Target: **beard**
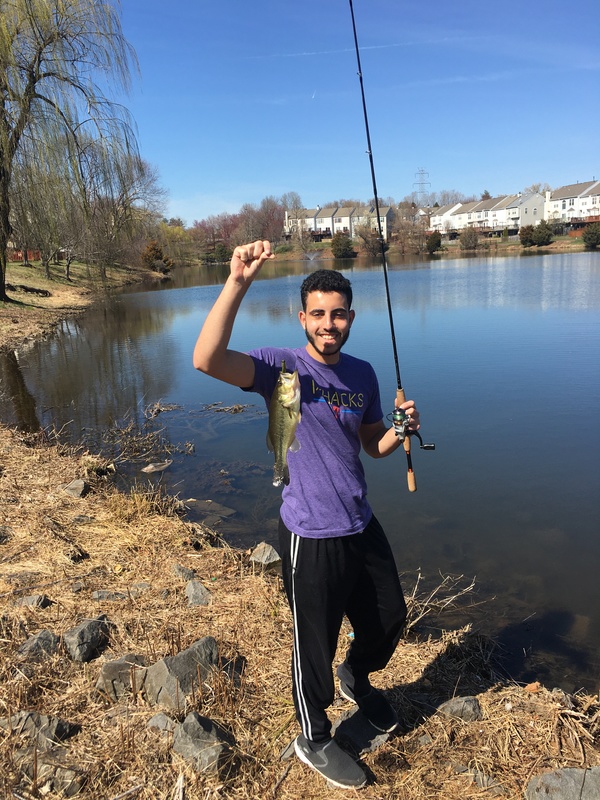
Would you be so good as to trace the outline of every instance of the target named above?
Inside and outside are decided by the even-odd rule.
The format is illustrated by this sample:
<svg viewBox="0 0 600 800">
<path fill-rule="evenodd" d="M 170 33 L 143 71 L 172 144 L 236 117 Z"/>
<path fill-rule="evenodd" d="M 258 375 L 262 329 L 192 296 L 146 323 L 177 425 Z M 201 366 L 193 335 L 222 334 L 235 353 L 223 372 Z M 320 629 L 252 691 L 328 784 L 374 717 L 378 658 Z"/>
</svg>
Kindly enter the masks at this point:
<svg viewBox="0 0 600 800">
<path fill-rule="evenodd" d="M 316 352 L 323 356 L 331 356 L 337 354 L 348 340 L 350 333 L 350 327 L 343 333 L 338 335 L 338 337 L 334 343 L 324 346 L 322 342 L 320 342 L 318 337 L 316 337 L 309 333 L 308 329 L 305 326 L 305 334 L 308 341 L 312 346 Z"/>
</svg>

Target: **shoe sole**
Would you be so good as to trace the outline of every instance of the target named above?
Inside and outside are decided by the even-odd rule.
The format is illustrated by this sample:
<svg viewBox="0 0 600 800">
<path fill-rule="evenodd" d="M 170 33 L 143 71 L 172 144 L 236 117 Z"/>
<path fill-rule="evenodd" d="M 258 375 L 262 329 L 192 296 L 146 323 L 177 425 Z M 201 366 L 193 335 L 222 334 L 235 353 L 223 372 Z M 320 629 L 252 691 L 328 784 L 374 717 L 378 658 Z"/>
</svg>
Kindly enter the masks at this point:
<svg viewBox="0 0 600 800">
<path fill-rule="evenodd" d="M 338 782 L 326 775 L 315 765 L 309 759 L 299 746 L 296 739 L 294 742 L 294 747 L 297 757 L 306 765 L 316 772 L 327 781 L 328 784 L 337 788 L 344 789 L 361 788 L 365 786 L 367 782 L 366 774 L 364 781 L 359 784 L 346 784 Z"/>
<path fill-rule="evenodd" d="M 394 723 L 391 727 L 386 728 L 382 728 L 376 725 L 370 720 L 366 716 L 363 711 L 362 713 L 368 721 L 370 725 L 378 731 L 385 733 L 391 733 L 397 728 L 399 724 L 399 720 Z M 356 699 L 344 690 L 344 686 L 341 680 L 339 682 L 339 691 L 341 696 L 348 701 L 354 704 L 354 705 L 358 705 Z"/>
</svg>

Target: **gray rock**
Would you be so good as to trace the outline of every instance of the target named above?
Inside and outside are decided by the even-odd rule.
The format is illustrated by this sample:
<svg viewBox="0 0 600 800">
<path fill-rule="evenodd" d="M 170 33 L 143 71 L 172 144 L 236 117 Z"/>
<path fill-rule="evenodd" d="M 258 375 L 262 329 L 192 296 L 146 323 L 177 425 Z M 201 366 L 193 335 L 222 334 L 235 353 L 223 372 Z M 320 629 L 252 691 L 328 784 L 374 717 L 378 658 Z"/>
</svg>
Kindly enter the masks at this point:
<svg viewBox="0 0 600 800">
<path fill-rule="evenodd" d="M 34 739 L 39 750 L 45 750 L 73 735 L 78 731 L 77 727 L 57 717 L 52 717 L 33 711 L 19 711 L 11 716 L 0 718 L 0 726 L 3 730 Z"/>
<path fill-rule="evenodd" d="M 544 773 L 531 779 L 526 787 L 525 796 L 526 800 L 587 800 L 597 800 L 600 796 L 600 767 L 596 766 L 588 769 L 578 768 L 566 768 Z"/>
<path fill-rule="evenodd" d="M 45 751 L 41 752 L 34 746 L 17 750 L 14 755 L 14 759 L 22 773 L 26 775 L 30 781 L 34 781 L 41 796 L 44 796 L 52 792 L 65 797 L 74 797 L 82 791 L 88 779 L 86 771 L 79 765 L 73 762 L 68 750 L 62 747 L 53 747 Z"/>
<path fill-rule="evenodd" d="M 38 661 L 48 657 L 56 653 L 59 646 L 59 638 L 52 632 L 48 630 L 42 630 L 30 637 L 18 648 L 18 654 L 32 661 Z"/>
<path fill-rule="evenodd" d="M 106 616 L 102 615 L 96 619 L 86 620 L 68 631 L 63 636 L 63 642 L 68 653 L 72 660 L 80 662 L 87 662 L 98 655 L 107 645 L 109 638 L 109 624 Z"/>
<path fill-rule="evenodd" d="M 265 570 L 275 570 L 281 567 L 281 559 L 278 553 L 272 546 L 265 542 L 262 542 L 254 548 L 250 557 L 250 561 L 261 566 Z"/>
<path fill-rule="evenodd" d="M 200 715 L 196 712 L 192 712 L 186 716 L 183 723 L 176 725 L 173 741 L 173 750 L 193 765 L 197 771 L 215 773 L 218 771 L 219 760 L 228 747 L 221 739 L 218 730 L 211 720 Z"/>
<path fill-rule="evenodd" d="M 0 525 L 0 544 L 3 544 L 9 540 L 14 535 L 14 531 L 10 526 L 4 525 Z"/>
<path fill-rule="evenodd" d="M 190 581 L 194 579 L 197 574 L 195 570 L 180 564 L 174 564 L 173 571 L 175 575 L 185 581 Z"/>
<path fill-rule="evenodd" d="M 86 492 L 88 487 L 83 479 L 75 479 L 68 484 L 64 487 L 64 491 L 74 497 L 78 498 L 83 496 Z"/>
<path fill-rule="evenodd" d="M 438 707 L 438 711 L 446 716 L 462 720 L 467 722 L 481 720 L 484 716 L 480 704 L 476 697 L 472 696 L 466 696 L 464 697 L 455 697 L 443 703 Z"/>
<path fill-rule="evenodd" d="M 163 733 L 173 733 L 177 724 L 169 717 L 165 714 L 161 712 L 153 716 L 147 723 L 147 728 L 156 729 Z"/>
<path fill-rule="evenodd" d="M 194 580 L 190 580 L 186 586 L 185 593 L 188 600 L 188 605 L 192 606 L 201 605 L 205 606 L 210 604 L 212 598 L 212 594 L 200 581 Z"/>
<path fill-rule="evenodd" d="M 222 517 L 228 517 L 232 516 L 236 513 L 235 510 L 210 500 L 206 500 L 202 501 L 198 501 L 196 506 L 198 510 L 207 514 L 213 514 Z"/>
<path fill-rule="evenodd" d="M 105 694 L 114 702 L 127 693 L 137 694 L 143 690 L 145 679 L 147 663 L 145 656 L 139 654 L 129 653 L 115 660 L 103 663 L 95 688 Z"/>
<path fill-rule="evenodd" d="M 197 690 L 200 682 L 205 681 L 211 670 L 218 665 L 218 649 L 216 640 L 210 635 L 199 640 L 186 649 L 174 656 L 170 656 L 160 660 L 147 669 L 144 691 L 147 700 L 151 705 L 158 704 L 180 711 L 185 709 L 186 697 Z"/>
<path fill-rule="evenodd" d="M 130 595 L 134 598 L 136 598 L 145 592 L 152 588 L 150 583 L 144 581 L 140 581 L 133 584 L 130 588 Z"/>
<path fill-rule="evenodd" d="M 18 598 L 15 604 L 17 606 L 23 606 L 45 608 L 52 604 L 52 601 L 44 594 L 36 594 L 32 595 L 29 595 Z"/>
<path fill-rule="evenodd" d="M 126 593 L 118 591 L 105 589 L 100 589 L 92 592 L 91 598 L 96 601 L 120 601 L 127 600 L 128 596 Z"/>
</svg>

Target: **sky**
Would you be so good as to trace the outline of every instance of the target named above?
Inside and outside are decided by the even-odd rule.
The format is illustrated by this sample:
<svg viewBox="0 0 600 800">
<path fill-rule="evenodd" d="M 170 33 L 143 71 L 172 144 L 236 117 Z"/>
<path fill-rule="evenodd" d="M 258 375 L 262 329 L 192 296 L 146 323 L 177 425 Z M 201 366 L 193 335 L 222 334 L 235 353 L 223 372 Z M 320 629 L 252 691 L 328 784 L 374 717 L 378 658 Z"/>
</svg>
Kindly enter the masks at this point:
<svg viewBox="0 0 600 800">
<path fill-rule="evenodd" d="M 238 211 L 244 203 L 259 204 L 263 198 L 296 191 L 307 209 L 343 198 L 367 200 L 373 196 L 349 0 L 169 0 L 121 0 L 123 33 L 138 54 L 139 74 L 134 75 L 130 93 L 122 100 L 134 117 L 142 156 L 158 170 L 160 184 L 167 190 L 166 217 L 181 217 L 187 226 L 212 214 Z M 495 196 L 517 192 L 537 182 L 558 186 L 600 178 L 600 0 L 582 0 L 570 5 L 561 0 L 527 0 L 523 3 L 483 3 L 478 0 L 353 0 L 378 194 L 400 200 L 418 189 L 434 192 L 453 190 L 478 197 L 486 190 Z"/>
</svg>

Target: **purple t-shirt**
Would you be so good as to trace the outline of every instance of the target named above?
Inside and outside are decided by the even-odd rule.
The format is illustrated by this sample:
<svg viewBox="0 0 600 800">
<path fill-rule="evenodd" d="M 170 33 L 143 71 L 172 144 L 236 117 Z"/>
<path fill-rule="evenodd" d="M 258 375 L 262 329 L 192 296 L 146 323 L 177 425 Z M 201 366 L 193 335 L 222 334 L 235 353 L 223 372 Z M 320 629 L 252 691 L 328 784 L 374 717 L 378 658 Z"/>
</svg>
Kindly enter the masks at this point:
<svg viewBox="0 0 600 800">
<path fill-rule="evenodd" d="M 268 406 L 284 359 L 287 372 L 298 370 L 301 389 L 301 420 L 295 433 L 301 448 L 296 452 L 288 452 L 290 483 L 283 490 L 281 516 L 287 528 L 301 537 L 324 538 L 354 534 L 363 531 L 373 514 L 369 505 L 363 466 L 359 457 L 361 446 L 359 435 L 360 425 L 379 422 L 383 417 L 377 378 L 369 362 L 341 353 L 337 365 L 325 365 L 312 358 L 305 349 L 264 348 L 249 352 L 255 363 L 255 381 L 250 390 L 262 394 Z"/>
</svg>

